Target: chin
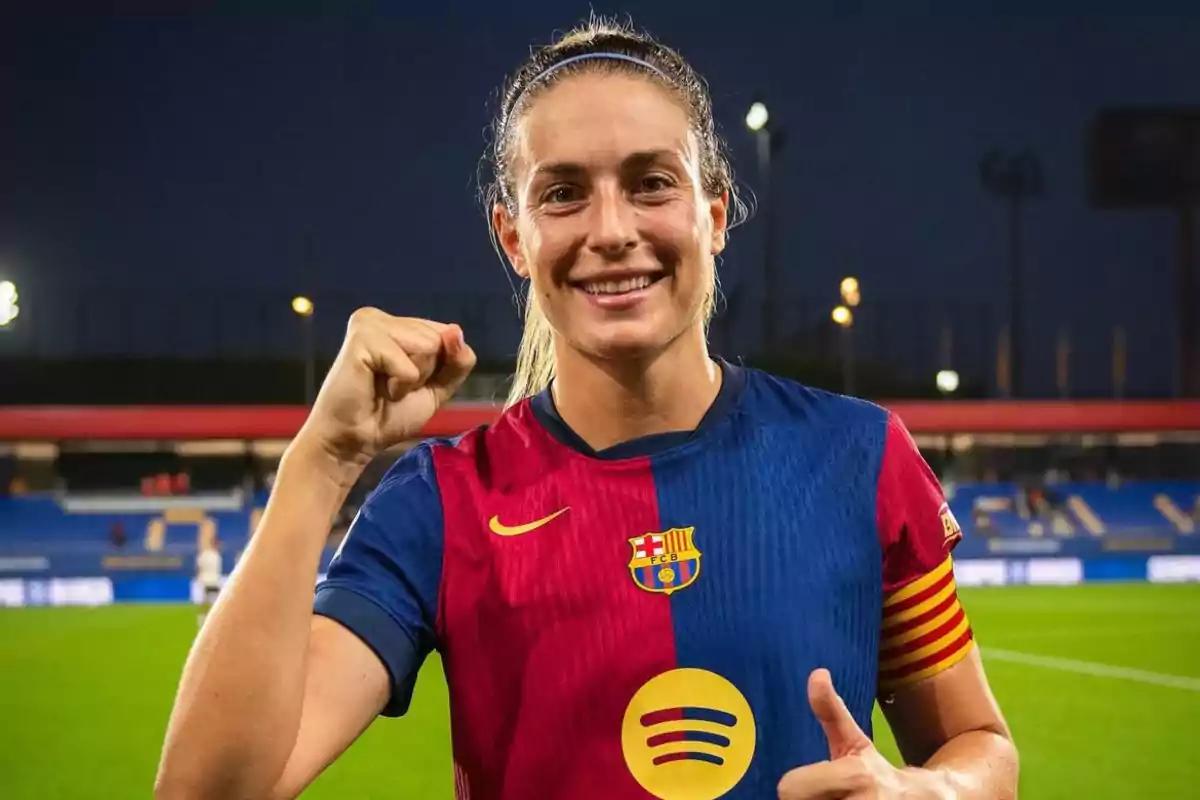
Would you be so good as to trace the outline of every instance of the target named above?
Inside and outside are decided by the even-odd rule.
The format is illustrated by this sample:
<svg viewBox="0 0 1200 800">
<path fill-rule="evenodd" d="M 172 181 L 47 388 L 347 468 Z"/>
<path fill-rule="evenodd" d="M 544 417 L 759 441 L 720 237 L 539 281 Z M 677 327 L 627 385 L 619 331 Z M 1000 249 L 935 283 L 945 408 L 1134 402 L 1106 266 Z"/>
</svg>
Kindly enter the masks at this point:
<svg viewBox="0 0 1200 800">
<path fill-rule="evenodd" d="M 577 340 L 582 350 L 598 358 L 609 359 L 634 358 L 656 353 L 666 348 L 678 336 L 673 329 L 669 330 L 660 325 L 647 324 L 648 320 L 604 324 L 600 330 L 583 331 Z"/>
</svg>

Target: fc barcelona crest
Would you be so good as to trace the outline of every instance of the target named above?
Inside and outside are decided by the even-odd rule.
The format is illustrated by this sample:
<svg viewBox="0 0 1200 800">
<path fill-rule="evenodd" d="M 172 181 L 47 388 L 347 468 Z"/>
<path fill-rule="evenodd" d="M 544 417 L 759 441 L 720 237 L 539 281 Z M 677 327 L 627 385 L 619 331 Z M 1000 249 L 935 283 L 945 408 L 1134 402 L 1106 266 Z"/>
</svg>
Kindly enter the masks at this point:
<svg viewBox="0 0 1200 800">
<path fill-rule="evenodd" d="M 659 533 L 649 533 L 628 539 L 634 551 L 629 566 L 632 577 L 639 588 L 650 592 L 670 594 L 692 584 L 699 575 L 701 553 L 696 549 L 693 541 L 694 527 L 675 528 Z"/>
</svg>

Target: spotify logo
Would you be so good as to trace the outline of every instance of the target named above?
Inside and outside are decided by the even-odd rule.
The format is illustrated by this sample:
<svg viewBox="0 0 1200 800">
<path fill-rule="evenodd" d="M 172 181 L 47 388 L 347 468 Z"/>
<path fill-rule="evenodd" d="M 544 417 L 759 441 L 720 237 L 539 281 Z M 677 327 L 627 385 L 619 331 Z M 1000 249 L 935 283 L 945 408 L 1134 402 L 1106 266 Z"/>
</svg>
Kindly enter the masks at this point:
<svg viewBox="0 0 1200 800">
<path fill-rule="evenodd" d="M 662 673 L 644 684 L 632 697 L 624 715 L 622 731 L 622 747 L 627 766 L 640 785 L 660 800 L 715 800 L 732 789 L 744 776 L 752 760 L 756 741 L 756 727 L 750 707 L 741 692 L 724 677 L 704 670 L 685 668 Z"/>
</svg>

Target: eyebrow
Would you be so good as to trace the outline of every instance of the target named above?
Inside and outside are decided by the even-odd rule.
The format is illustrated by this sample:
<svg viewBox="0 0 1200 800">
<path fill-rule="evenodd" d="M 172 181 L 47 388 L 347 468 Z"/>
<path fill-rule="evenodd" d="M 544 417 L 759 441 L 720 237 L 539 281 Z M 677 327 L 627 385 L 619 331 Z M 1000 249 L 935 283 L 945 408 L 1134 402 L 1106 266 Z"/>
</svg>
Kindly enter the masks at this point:
<svg viewBox="0 0 1200 800">
<path fill-rule="evenodd" d="M 641 168 L 668 160 L 678 160 L 678 154 L 673 150 L 662 148 L 631 153 L 622 160 L 621 165 L 622 170 Z M 537 166 L 534 172 L 534 177 L 550 176 L 555 177 L 574 177 L 585 173 L 586 169 L 583 165 L 572 162 L 553 162 Z"/>
</svg>

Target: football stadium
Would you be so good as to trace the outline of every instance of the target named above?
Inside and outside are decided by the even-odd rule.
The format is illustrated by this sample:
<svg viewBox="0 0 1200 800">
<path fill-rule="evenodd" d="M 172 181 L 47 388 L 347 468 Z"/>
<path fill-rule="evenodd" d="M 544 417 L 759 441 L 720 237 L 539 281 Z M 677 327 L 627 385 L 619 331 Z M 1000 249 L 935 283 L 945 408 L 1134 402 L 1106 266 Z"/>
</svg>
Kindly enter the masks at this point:
<svg viewBox="0 0 1200 800">
<path fill-rule="evenodd" d="M 955 554 L 955 572 L 994 688 L 1020 745 L 1025 797 L 1189 797 L 1200 777 L 1189 742 L 1200 715 L 1200 479 L 1185 477 L 1200 457 L 1200 407 L 1191 402 L 1077 404 L 1065 420 L 1057 404 L 896 403 L 932 465 L 938 465 L 965 535 Z M 209 409 L 7 409 L 0 416 L 0 432 L 21 457 L 20 475 L 58 474 L 72 490 L 9 496 L 0 504 L 3 679 L 7 697 L 2 743 L 6 797 L 143 797 L 153 777 L 179 671 L 196 631 L 195 556 L 206 540 L 218 538 L 229 563 L 236 561 L 264 504 L 273 460 L 303 409 L 213 408 Z M 451 797 L 453 780 L 445 683 L 436 659 L 424 667 L 411 711 L 401 720 L 381 720 L 304 795 L 314 797 Z M 449 407 L 431 423 L 431 433 L 446 434 L 489 421 L 496 409 L 468 404 Z M 95 474 L 111 485 L 119 475 L 140 476 L 126 493 L 96 486 Z M 326 562 L 354 512 L 348 507 L 328 542 Z M 1032 482 L 1010 481 L 1016 463 L 1042 474 Z M 876 734 L 884 751 L 898 758 L 880 718 Z M 970 479 L 972 468 L 999 480 Z"/>
<path fill-rule="evenodd" d="M 856 714 L 890 764 L 906 765 L 884 714 L 886 673 L 932 684 L 976 651 L 1020 757 L 1019 796 L 1036 800 L 1200 797 L 1200 235 L 1200 121 L 1193 77 L 1200 27 L 1152 17 L 1079 23 L 1075 17 L 899 19 L 890 5 L 834 17 L 779 7 L 681 15 L 672 4 L 647 0 L 615 9 L 678 44 L 705 77 L 671 82 L 692 68 L 595 15 L 551 48 L 528 47 L 577 20 L 560 8 L 438 10 L 344 15 L 339 11 L 68 15 L 0 12 L 14 64 L 0 80 L 16 111 L 0 136 L 7 157 L 0 221 L 0 800 L 154 797 L 172 717 L 189 711 L 180 676 L 222 617 L 264 542 L 282 544 L 276 507 L 310 501 L 287 478 L 288 460 L 330 418 L 328 394 L 351 379 L 375 422 L 408 403 L 404 435 L 359 438 L 329 526 L 313 512 L 314 598 L 359 565 L 390 491 L 469 474 L 492 492 L 438 500 L 436 534 L 437 573 L 385 575 L 446 626 L 445 574 L 503 576 L 456 598 L 457 629 L 496 646 L 480 654 L 430 642 L 408 706 L 397 696 L 302 797 L 555 800 L 581 774 L 602 747 L 624 783 L 613 798 L 740 799 L 766 757 L 781 758 L 781 707 L 828 735 L 805 671 L 786 670 L 781 642 L 848 659 L 830 671 L 853 676 L 860 629 L 872 637 Z M 666 652 L 674 674 L 686 672 L 684 652 L 717 626 L 706 653 L 767 675 L 737 712 L 680 701 L 639 717 L 632 692 L 620 696 L 625 717 L 584 742 L 564 742 L 529 711 L 556 719 L 534 664 L 568 665 L 611 630 L 628 653 Z M 680 147 L 701 191 L 676 195 L 661 151 L 639 151 L 613 168 L 582 158 L 553 165 L 560 206 L 532 214 L 506 182 L 508 125 L 567 125 L 573 114 L 531 112 L 548 97 L 590 123 L 546 140 L 609 154 L 608 121 L 623 135 L 670 120 L 703 154 Z M 662 514 L 619 530 L 609 552 L 530 532 L 571 509 L 523 517 L 523 498 L 566 495 L 616 515 L 645 503 Z M 670 480 L 667 467 L 711 442 L 714 408 L 731 427 L 758 413 L 771 424 L 741 431 L 714 484 Z M 936 502 L 894 524 L 881 487 L 897 442 L 907 480 Z M 468 761 L 517 729 L 562 758 L 504 754 L 490 773 Z M 700 354 L 694 381 L 651 382 L 680 340 Z M 473 180 L 486 99 L 500 100 L 485 161 L 496 181 Z M 336 615 L 374 654 L 374 672 L 404 690 L 394 654 Z M 873 450 L 847 445 L 850 416 L 888 421 Z M 661 348 L 646 330 L 686 306 L 693 315 Z M 602 562 L 612 568 L 611 606 L 584 606 Z M 736 524 L 692 524 L 688 504 L 737 510 Z M 401 332 L 359 358 L 364 318 Z M 492 715 L 474 731 L 460 708 L 476 683 Z M 552 354 L 535 381 L 527 343 L 539 331 Z M 498 429 L 516 444 L 492 462 L 480 443 Z M 628 753 L 653 716 L 670 731 L 645 738 L 644 764 Z M 718 574 L 739 581 L 734 603 L 712 601 Z M 853 582 L 813 565 L 859 563 L 871 561 Z M 659 112 L 587 117 L 636 100 Z M 508 698 L 494 691 L 493 672 L 519 676 Z M 916 564 L 918 533 L 939 560 Z M 915 561 L 889 585 L 888 559 Z M 594 392 L 553 393 L 569 376 Z M 477 210 L 486 196 L 495 250 Z M 559 88 L 594 81 L 584 100 Z M 714 603 L 688 622 L 676 609 Z M 687 407 L 688 425 L 658 424 Z M 459 527 L 489 542 L 472 551 Z M 918 491 L 886 500 L 903 510 Z"/>
</svg>

